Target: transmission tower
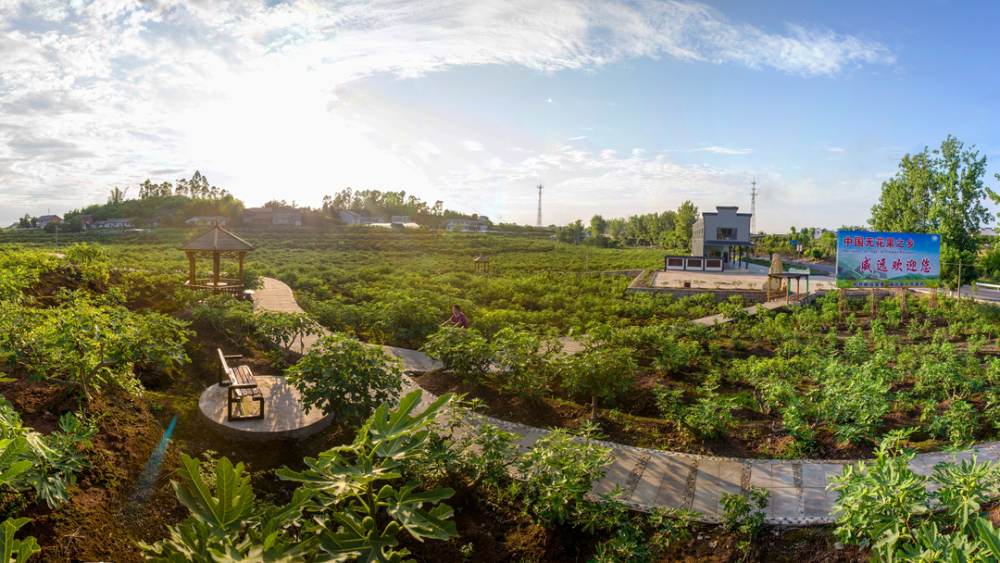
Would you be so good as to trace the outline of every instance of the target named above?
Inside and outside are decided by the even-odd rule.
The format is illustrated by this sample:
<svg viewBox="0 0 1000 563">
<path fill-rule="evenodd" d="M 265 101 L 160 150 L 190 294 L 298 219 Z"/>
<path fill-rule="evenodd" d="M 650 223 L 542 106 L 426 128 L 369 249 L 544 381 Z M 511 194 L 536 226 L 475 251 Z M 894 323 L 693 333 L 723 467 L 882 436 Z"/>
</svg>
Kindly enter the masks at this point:
<svg viewBox="0 0 1000 563">
<path fill-rule="evenodd" d="M 537 187 L 538 191 L 538 205 L 537 220 L 536 227 L 542 227 L 542 195 L 543 185 L 539 184 Z"/>
<path fill-rule="evenodd" d="M 755 175 L 752 182 L 751 197 L 751 227 L 750 225 L 751 234 L 756 234 L 756 217 L 755 208 L 756 196 L 758 192 L 756 188 Z"/>
</svg>

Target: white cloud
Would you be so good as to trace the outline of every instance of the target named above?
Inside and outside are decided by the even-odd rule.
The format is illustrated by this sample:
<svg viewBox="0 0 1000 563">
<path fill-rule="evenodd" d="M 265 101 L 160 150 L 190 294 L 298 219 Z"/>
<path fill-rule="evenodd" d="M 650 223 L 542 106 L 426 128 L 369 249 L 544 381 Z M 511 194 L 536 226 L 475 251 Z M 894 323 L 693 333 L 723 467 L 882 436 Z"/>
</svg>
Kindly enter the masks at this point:
<svg viewBox="0 0 1000 563">
<path fill-rule="evenodd" d="M 635 157 L 640 157 L 648 151 L 644 150 L 646 149 L 636 148 L 632 150 L 632 155 Z"/>
<path fill-rule="evenodd" d="M 752 152 L 752 149 L 734 149 L 725 147 L 711 146 L 712 147 L 707 147 L 695 149 L 691 149 L 691 152 L 698 152 L 702 151 L 716 153 L 716 154 L 739 155 L 748 154 Z"/>
<path fill-rule="evenodd" d="M 572 137 L 568 139 L 570 141 L 579 140 L 587 138 L 585 135 L 583 136 Z"/>
<path fill-rule="evenodd" d="M 361 119 L 367 99 L 351 87 L 361 78 L 377 75 L 413 77 L 460 67 L 494 65 L 521 66 L 547 73 L 565 69 L 595 70 L 638 57 L 667 57 L 687 62 L 774 70 L 800 76 L 833 75 L 864 65 L 895 65 L 895 56 L 883 44 L 860 37 L 793 25 L 778 33 L 727 19 L 720 11 L 701 3 L 640 0 L 632 5 L 606 0 L 585 3 L 571 0 L 490 2 L 462 0 L 319 4 L 309 0 L 269 4 L 255 1 L 166 3 L 117 0 L 92 2 L 0 2 L 0 221 L 6 223 L 43 202 L 66 209 L 101 200 L 107 187 L 166 178 L 166 169 L 177 176 L 213 166 L 238 184 L 266 193 L 265 176 L 279 180 L 290 165 L 268 155 L 285 154 L 300 166 L 303 179 L 329 175 L 328 154 L 349 155 L 350 166 L 380 171 L 379 182 L 428 186 L 435 179 L 413 169 L 445 157 L 436 145 L 426 146 L 419 139 L 401 140 Z M 411 159 L 398 169 L 398 147 L 408 148 Z M 721 154 L 746 154 L 750 149 L 708 148 Z"/>
<path fill-rule="evenodd" d="M 831 148 L 826 148 L 826 151 L 833 152 L 844 152 L 844 149 L 839 147 L 829 147 Z"/>
<path fill-rule="evenodd" d="M 550 97 L 548 100 L 547 98 L 547 103 L 553 103 L 553 101 Z"/>
<path fill-rule="evenodd" d="M 894 177 L 895 173 L 888 172 L 886 173 L 879 173 L 875 175 L 875 177 L 880 179 L 885 178 L 889 178 Z"/>
<path fill-rule="evenodd" d="M 462 142 L 462 145 L 465 150 L 472 152 L 477 152 L 485 150 L 485 147 L 481 143 L 474 141 L 468 140 Z"/>
</svg>

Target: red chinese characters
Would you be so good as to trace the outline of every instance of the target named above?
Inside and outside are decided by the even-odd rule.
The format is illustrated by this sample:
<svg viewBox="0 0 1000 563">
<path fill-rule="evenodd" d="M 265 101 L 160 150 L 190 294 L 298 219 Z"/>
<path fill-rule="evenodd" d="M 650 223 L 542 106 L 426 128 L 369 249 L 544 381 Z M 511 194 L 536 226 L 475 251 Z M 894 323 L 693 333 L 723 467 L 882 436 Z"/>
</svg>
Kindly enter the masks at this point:
<svg viewBox="0 0 1000 563">
<path fill-rule="evenodd" d="M 906 270 L 912 272 L 916 272 L 917 270 L 917 264 L 916 260 L 910 260 L 906 261 Z"/>
<path fill-rule="evenodd" d="M 878 248 L 883 248 L 886 246 L 885 242 L 885 238 L 881 237 L 877 237 L 875 240 L 875 247 Z"/>
<path fill-rule="evenodd" d="M 843 242 L 844 248 L 848 248 L 852 246 L 853 241 L 852 237 L 847 236 L 849 237 L 844 237 Z"/>
<path fill-rule="evenodd" d="M 921 261 L 920 271 L 927 274 L 931 273 L 930 260 L 926 258 Z"/>
<path fill-rule="evenodd" d="M 867 248 L 874 248 L 875 245 L 873 237 L 865 237 L 864 242 L 864 246 Z"/>
<path fill-rule="evenodd" d="M 861 271 L 867 271 L 870 273 L 872 273 L 871 265 L 869 257 L 865 257 L 862 261 L 860 268 Z"/>
<path fill-rule="evenodd" d="M 893 261 L 891 267 L 893 271 L 895 271 L 902 272 L 903 270 L 902 260 L 897 258 L 897 259 Z M 889 238 L 890 242 L 893 240 Z"/>
<path fill-rule="evenodd" d="M 903 248 L 904 246 L 904 242 L 902 238 L 897 238 L 896 241 L 896 247 L 899 248 Z"/>
<path fill-rule="evenodd" d="M 877 260 L 876 266 L 876 270 L 879 272 L 886 272 L 888 271 L 886 265 L 886 258 L 882 258 Z"/>
<path fill-rule="evenodd" d="M 891 238 L 887 238 L 886 241 L 886 247 L 889 248 L 894 248 L 895 246 L 895 239 Z"/>
<path fill-rule="evenodd" d="M 908 249 L 913 247 L 914 245 L 914 241 L 911 237 L 911 239 L 907 239 L 907 243 L 906 248 Z"/>
</svg>

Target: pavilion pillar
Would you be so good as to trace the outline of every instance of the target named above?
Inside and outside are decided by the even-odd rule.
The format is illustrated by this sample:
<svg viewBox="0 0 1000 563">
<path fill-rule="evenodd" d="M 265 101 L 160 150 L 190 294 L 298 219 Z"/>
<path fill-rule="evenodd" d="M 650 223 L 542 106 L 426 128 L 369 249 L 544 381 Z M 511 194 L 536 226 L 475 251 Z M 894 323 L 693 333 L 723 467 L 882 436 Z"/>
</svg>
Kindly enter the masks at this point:
<svg viewBox="0 0 1000 563">
<path fill-rule="evenodd" d="M 241 288 L 244 284 L 244 276 L 243 265 L 245 254 L 245 252 L 239 252 L 238 255 L 239 268 L 238 281 Z"/>
<path fill-rule="evenodd" d="M 197 284 L 196 275 L 196 254 L 192 252 L 188 252 L 189 264 L 189 285 L 193 287 Z"/>
<path fill-rule="evenodd" d="M 212 291 L 217 294 L 220 280 L 220 253 L 216 250 L 213 254 L 213 287 L 216 288 Z"/>
</svg>

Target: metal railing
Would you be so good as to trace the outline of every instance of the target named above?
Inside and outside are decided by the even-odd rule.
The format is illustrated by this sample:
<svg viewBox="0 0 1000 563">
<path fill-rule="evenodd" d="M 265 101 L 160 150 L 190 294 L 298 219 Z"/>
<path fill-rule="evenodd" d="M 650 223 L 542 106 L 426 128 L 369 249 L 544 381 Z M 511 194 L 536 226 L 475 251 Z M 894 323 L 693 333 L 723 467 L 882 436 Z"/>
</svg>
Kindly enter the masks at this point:
<svg viewBox="0 0 1000 563">
<path fill-rule="evenodd" d="M 219 285 L 214 284 L 213 279 L 196 279 L 195 284 L 191 284 L 189 279 L 185 282 L 185 286 L 189 289 L 194 290 L 209 290 L 218 293 L 231 293 L 237 295 L 242 295 L 244 291 L 245 287 L 238 279 L 224 278 L 219 278 Z"/>
</svg>

